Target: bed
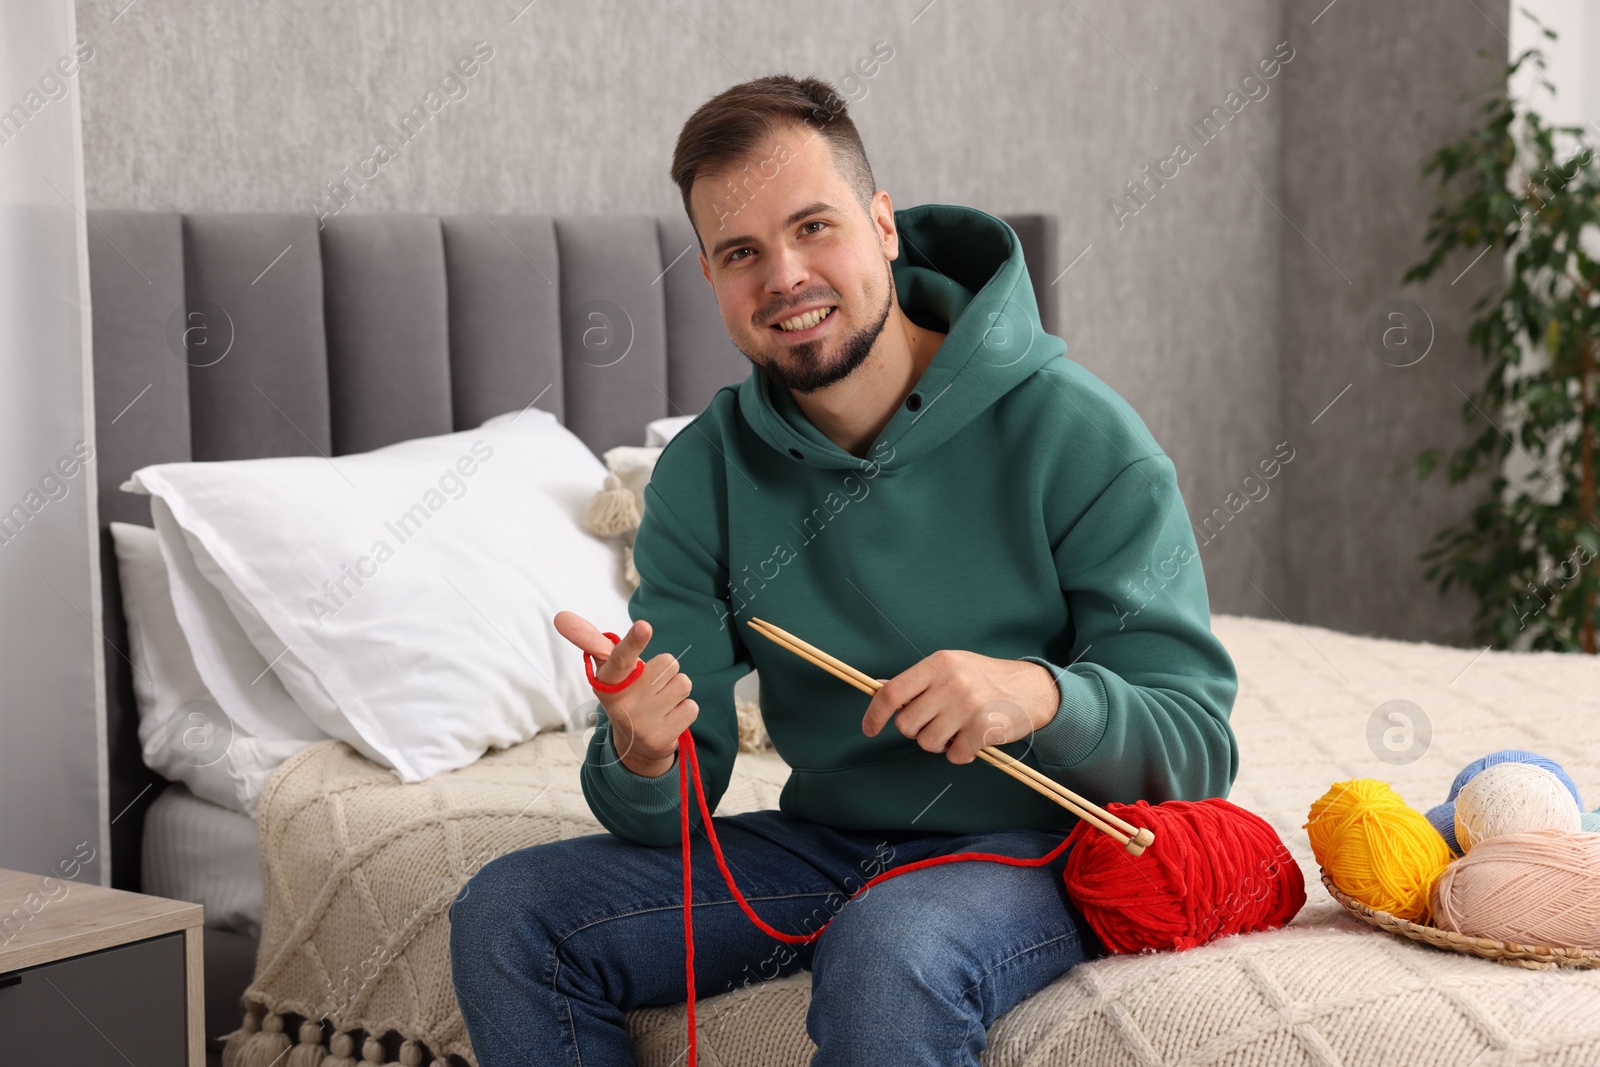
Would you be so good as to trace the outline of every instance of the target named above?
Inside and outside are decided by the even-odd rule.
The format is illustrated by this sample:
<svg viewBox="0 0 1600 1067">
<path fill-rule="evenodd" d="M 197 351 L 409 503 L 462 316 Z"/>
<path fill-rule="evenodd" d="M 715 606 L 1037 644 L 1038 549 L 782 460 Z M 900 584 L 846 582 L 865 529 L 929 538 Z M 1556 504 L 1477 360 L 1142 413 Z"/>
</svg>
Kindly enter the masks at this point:
<svg viewBox="0 0 1600 1067">
<path fill-rule="evenodd" d="M 693 234 L 680 217 L 337 216 L 320 233 L 311 215 L 203 215 L 102 211 L 90 213 L 101 522 L 151 523 L 147 500 L 118 487 L 146 463 L 354 452 L 470 426 L 535 398 L 596 453 L 638 443 L 649 420 L 699 411 L 715 388 L 743 377 L 747 366 L 728 340 L 692 254 Z M 1231 799 L 1271 821 L 1305 872 L 1309 902 L 1291 926 L 1178 953 L 1104 959 L 1082 966 L 1016 1008 L 991 1029 L 986 1064 L 1488 1064 L 1525 1059 L 1574 1065 L 1600 1062 L 1600 972 L 1527 972 L 1398 940 L 1353 920 L 1323 891 L 1302 825 L 1310 802 L 1337 779 L 1382 776 L 1419 808 L 1441 801 L 1459 767 L 1494 748 L 1530 747 L 1561 762 L 1593 802 L 1600 787 L 1600 748 L 1586 734 L 1600 673 L 1587 658 L 1460 649 L 1344 634 L 1270 618 L 1215 615 L 1212 625 L 1235 658 L 1242 684 L 1233 720 L 1243 753 Z M 208 1035 L 234 1034 L 228 1063 L 264 1062 L 302 1045 L 296 1063 L 473 1063 L 448 978 L 446 905 L 482 855 L 600 830 L 580 796 L 572 739 L 550 732 L 424 782 L 403 785 L 339 740 L 311 743 L 281 766 L 262 791 L 255 835 L 147 770 L 140 756 L 131 674 L 125 655 L 107 655 L 114 884 L 203 898 L 207 908 Z M 808 1063 L 805 975 L 705 995 L 700 1012 L 702 1062 L 762 1066 Z M 1373 711 L 1391 699 L 1409 699 L 1432 719 L 1431 744 L 1412 762 L 1385 762 L 1367 740 Z M 604 376 L 574 339 L 579 321 L 601 301 L 630 309 L 628 366 Z M 773 752 L 742 752 L 722 813 L 774 806 L 787 769 Z M 1060 331 L 1047 284 L 1058 272 L 1053 218 L 1008 216 L 1023 243 L 1046 329 Z M 682 1057 L 682 1006 L 640 1010 L 630 1016 L 640 1063 L 667 1065 Z M 199 308 L 239 350 L 199 374 L 167 340 Z M 103 540 L 105 636 L 120 651 L 129 647 L 110 529 Z"/>
</svg>

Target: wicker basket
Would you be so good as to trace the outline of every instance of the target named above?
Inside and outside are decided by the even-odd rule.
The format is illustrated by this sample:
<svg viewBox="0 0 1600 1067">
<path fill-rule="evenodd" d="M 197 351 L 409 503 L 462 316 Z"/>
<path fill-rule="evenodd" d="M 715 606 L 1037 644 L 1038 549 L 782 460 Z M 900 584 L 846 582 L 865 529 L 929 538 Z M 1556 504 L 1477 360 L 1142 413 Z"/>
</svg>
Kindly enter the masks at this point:
<svg viewBox="0 0 1600 1067">
<path fill-rule="evenodd" d="M 1600 949 L 1527 945 L 1462 934 L 1412 922 L 1363 904 L 1338 889 L 1325 869 L 1319 867 L 1323 883 L 1332 897 L 1355 916 L 1380 929 L 1440 948 L 1478 956 L 1508 965 L 1541 970 L 1560 966 L 1582 968 L 1600 967 Z"/>
</svg>

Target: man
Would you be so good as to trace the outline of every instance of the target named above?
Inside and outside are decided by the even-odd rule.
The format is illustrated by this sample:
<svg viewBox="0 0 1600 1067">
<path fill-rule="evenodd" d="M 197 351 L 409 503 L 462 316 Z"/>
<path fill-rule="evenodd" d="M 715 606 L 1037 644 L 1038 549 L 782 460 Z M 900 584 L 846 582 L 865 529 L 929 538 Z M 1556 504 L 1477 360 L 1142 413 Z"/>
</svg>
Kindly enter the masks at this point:
<svg viewBox="0 0 1600 1067">
<path fill-rule="evenodd" d="M 628 606 L 635 621 L 615 647 L 594 622 L 560 612 L 557 630 L 596 660 L 601 684 L 622 682 L 654 641 L 641 676 L 624 690 L 596 692 L 604 709 L 580 775 L 589 806 L 609 832 L 516 851 L 484 866 L 452 909 L 452 954 L 457 994 L 480 1065 L 633 1064 L 625 1011 L 685 1000 L 676 743 L 690 729 L 711 807 L 726 790 L 739 739 L 731 688 L 756 668 L 767 732 L 792 771 L 776 810 L 713 818 L 731 869 L 755 909 L 776 929 L 803 935 L 832 922 L 815 943 L 791 947 L 759 932 L 730 899 L 693 811 L 695 974 L 701 996 L 809 968 L 813 993 L 806 1022 L 818 1065 L 977 1064 L 990 1024 L 1024 998 L 1103 949 L 1066 897 L 1060 869 L 962 861 L 906 873 L 847 900 L 874 873 L 926 857 L 971 850 L 1037 858 L 1059 843 L 1074 822 L 1070 814 L 974 756 L 996 744 L 1098 803 L 1225 797 L 1238 770 L 1229 718 L 1238 683 L 1231 658 L 1210 631 L 1205 581 L 1173 466 L 1133 409 L 1042 330 L 1016 234 L 988 213 L 946 204 L 895 211 L 873 176 L 841 100 L 824 82 L 776 75 L 735 86 L 702 105 L 681 132 L 672 164 L 728 334 L 754 366 L 665 447 L 649 484 L 633 552 L 641 581 Z M 753 631 L 749 618 L 763 617 L 888 684 L 871 699 Z"/>
</svg>

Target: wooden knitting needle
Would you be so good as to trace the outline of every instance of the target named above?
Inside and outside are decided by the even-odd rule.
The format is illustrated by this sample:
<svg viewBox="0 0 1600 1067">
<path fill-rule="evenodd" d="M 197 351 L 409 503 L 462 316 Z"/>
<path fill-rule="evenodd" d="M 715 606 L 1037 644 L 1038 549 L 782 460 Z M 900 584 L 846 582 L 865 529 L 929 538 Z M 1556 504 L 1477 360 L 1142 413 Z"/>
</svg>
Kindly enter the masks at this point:
<svg viewBox="0 0 1600 1067">
<path fill-rule="evenodd" d="M 775 625 L 758 618 L 752 618 L 751 625 L 770 639 L 786 647 L 864 692 L 875 694 L 882 683 Z M 1147 846 L 1151 842 L 1142 840 L 1138 835 L 1151 831 L 1136 827 L 1096 806 L 1056 781 L 993 746 L 987 746 L 979 752 L 996 758 L 989 760 L 1008 769 L 1016 769 L 1072 803 Z"/>
<path fill-rule="evenodd" d="M 1155 839 L 1151 830 L 1134 826 L 1093 804 L 1054 780 L 993 746 L 986 746 L 976 754 L 1001 770 L 1044 795 L 1113 838 L 1134 856 L 1140 855 Z M 759 619 L 752 619 L 750 623 L 759 633 L 866 693 L 874 695 L 883 684 L 778 627 Z"/>
<path fill-rule="evenodd" d="M 1118 841 L 1131 854 L 1138 857 L 1154 840 L 1153 832 L 1146 828 L 1137 827 L 1093 804 L 1058 782 L 993 746 L 985 746 L 976 753 L 979 757 L 1065 808 Z M 876 694 L 883 684 L 773 624 L 753 617 L 749 623 L 757 632 L 856 688 L 870 695 Z"/>
</svg>

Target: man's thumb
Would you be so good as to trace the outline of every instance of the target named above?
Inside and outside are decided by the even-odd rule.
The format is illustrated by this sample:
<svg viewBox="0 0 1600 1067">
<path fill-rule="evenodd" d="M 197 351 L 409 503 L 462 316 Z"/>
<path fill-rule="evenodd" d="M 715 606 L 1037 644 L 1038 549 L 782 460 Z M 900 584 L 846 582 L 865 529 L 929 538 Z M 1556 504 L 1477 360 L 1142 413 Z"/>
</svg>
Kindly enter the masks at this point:
<svg viewBox="0 0 1600 1067">
<path fill-rule="evenodd" d="M 602 665 L 596 671 L 596 679 L 609 684 L 614 684 L 626 678 L 633 669 L 646 642 L 643 632 L 646 626 L 641 622 L 635 622 L 621 636 L 621 641 L 614 646 Z"/>
</svg>

